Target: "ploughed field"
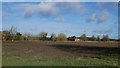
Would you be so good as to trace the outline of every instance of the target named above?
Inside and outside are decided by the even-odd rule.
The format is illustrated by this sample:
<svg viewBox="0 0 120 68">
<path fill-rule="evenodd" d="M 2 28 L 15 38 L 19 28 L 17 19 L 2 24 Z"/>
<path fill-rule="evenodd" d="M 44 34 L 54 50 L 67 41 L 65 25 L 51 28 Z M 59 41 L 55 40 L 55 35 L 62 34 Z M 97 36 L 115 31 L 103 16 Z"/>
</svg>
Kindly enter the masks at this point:
<svg viewBox="0 0 120 68">
<path fill-rule="evenodd" d="M 3 64 L 3 66 L 31 66 L 38 65 L 47 66 L 45 65 L 52 66 L 85 66 L 91 66 L 89 65 L 96 66 L 94 65 L 99 66 L 117 66 L 118 64 L 118 55 L 120 48 L 118 46 L 118 42 L 67 42 L 49 41 L 13 41 L 15 42 L 8 41 L 4 41 L 3 43 L 2 41 Z"/>
</svg>

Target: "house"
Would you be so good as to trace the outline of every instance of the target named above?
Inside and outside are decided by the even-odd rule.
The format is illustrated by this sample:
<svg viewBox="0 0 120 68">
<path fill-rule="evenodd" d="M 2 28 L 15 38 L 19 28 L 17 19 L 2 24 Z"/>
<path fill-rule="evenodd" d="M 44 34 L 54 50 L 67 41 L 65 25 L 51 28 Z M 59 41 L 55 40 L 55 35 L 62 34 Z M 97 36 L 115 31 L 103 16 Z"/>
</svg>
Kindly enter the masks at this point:
<svg viewBox="0 0 120 68">
<path fill-rule="evenodd" d="M 74 41 L 80 41 L 80 39 L 76 38 L 75 37 Z"/>
<path fill-rule="evenodd" d="M 82 41 L 80 39 L 76 37 L 77 38 L 71 38 L 70 41 L 76 41 L 74 42 Z"/>
</svg>

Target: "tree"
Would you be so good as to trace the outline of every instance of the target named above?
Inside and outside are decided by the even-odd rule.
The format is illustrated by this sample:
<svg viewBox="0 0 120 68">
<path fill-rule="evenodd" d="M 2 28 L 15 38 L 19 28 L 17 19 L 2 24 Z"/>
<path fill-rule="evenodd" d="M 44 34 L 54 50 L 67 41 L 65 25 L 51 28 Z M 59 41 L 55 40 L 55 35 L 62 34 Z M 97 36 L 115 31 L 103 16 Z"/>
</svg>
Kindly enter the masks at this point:
<svg viewBox="0 0 120 68">
<path fill-rule="evenodd" d="M 109 41 L 109 36 L 107 35 L 103 35 L 102 41 Z"/>
<path fill-rule="evenodd" d="M 24 36 L 20 36 L 22 37 L 19 39 L 23 40 L 27 40 L 28 39 Z"/>
<path fill-rule="evenodd" d="M 25 36 L 24 40 L 30 40 L 31 37 L 30 33 L 25 33 L 24 36 Z"/>
<path fill-rule="evenodd" d="M 110 41 L 108 34 L 107 36 L 106 34 L 106 41 Z"/>
<path fill-rule="evenodd" d="M 66 38 L 70 41 L 74 41 L 76 39 L 74 38 L 78 38 L 76 36 L 73 36 Z"/>
<path fill-rule="evenodd" d="M 83 34 L 80 38 L 82 39 L 80 40 L 87 41 L 88 40 L 86 36 L 86 34 Z"/>
<path fill-rule="evenodd" d="M 57 40 L 62 41 L 66 41 L 67 39 L 66 35 L 64 33 L 60 33 L 58 36 Z"/>
<path fill-rule="evenodd" d="M 71 36 L 73 37 L 69 37 L 71 38 L 68 40 L 73 41 L 78 37 L 75 36 Z"/>
<path fill-rule="evenodd" d="M 17 32 L 16 35 L 16 40 L 20 40 L 20 39 L 22 35 L 21 33 Z"/>
<path fill-rule="evenodd" d="M 14 41 L 17 30 L 17 27 L 12 26 L 10 30 L 9 30 L 11 37 L 12 41 Z"/>
<path fill-rule="evenodd" d="M 47 33 L 45 32 L 41 32 L 40 35 L 40 40 L 46 40 L 47 38 Z"/>
<path fill-rule="evenodd" d="M 76 36 L 72 36 L 71 38 L 76 38 Z"/>
<path fill-rule="evenodd" d="M 97 41 L 101 41 L 100 36 L 97 36 Z"/>
<path fill-rule="evenodd" d="M 2 32 L 0 30 L 0 40 L 2 40 Z"/>
<path fill-rule="evenodd" d="M 91 41 L 96 41 L 96 39 L 94 35 L 93 35 L 91 39 Z"/>
<path fill-rule="evenodd" d="M 10 32 L 8 31 L 3 31 L 2 34 L 2 40 L 7 41 L 5 40 L 10 40 Z"/>
<path fill-rule="evenodd" d="M 52 32 L 50 39 L 53 41 L 57 40 L 56 39 L 56 35 L 53 33 Z"/>
<path fill-rule="evenodd" d="M 66 38 L 69 40 L 72 38 L 70 37 Z"/>
</svg>

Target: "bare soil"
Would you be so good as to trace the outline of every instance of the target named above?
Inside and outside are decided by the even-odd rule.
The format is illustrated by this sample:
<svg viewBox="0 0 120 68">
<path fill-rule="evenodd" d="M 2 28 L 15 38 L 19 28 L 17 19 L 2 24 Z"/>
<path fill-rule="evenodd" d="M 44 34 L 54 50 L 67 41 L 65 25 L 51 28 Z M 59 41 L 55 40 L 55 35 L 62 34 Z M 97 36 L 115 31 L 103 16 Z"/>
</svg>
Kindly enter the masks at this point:
<svg viewBox="0 0 120 68">
<path fill-rule="evenodd" d="M 69 59 L 73 58 L 88 57 L 94 58 L 95 57 L 99 58 L 113 56 L 118 55 L 120 48 L 120 47 L 118 47 L 119 42 L 66 42 L 50 41 L 15 41 L 13 42 L 9 41 L 5 41 L 7 42 L 2 42 L 2 48 L 3 52 L 9 52 L 13 53 L 13 56 L 24 57 L 22 58 L 36 57 L 34 56 L 42 58 L 43 60 L 58 59 Z M 4 54 L 3 57 L 5 57 Z"/>
</svg>

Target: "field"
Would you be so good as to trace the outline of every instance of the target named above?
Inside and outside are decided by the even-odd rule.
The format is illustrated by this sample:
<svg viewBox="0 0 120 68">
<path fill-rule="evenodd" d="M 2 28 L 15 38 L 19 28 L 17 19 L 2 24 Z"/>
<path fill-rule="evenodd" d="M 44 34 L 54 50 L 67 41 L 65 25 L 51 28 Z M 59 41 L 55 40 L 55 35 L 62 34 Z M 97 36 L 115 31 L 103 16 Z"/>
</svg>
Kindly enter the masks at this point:
<svg viewBox="0 0 120 68">
<path fill-rule="evenodd" d="M 118 63 L 118 53 L 120 49 L 118 46 L 118 42 L 67 42 L 49 41 L 18 41 L 10 42 L 12 41 L 7 41 L 2 43 L 3 51 L 2 50 L 3 56 L 3 66 L 119 66 Z"/>
</svg>

